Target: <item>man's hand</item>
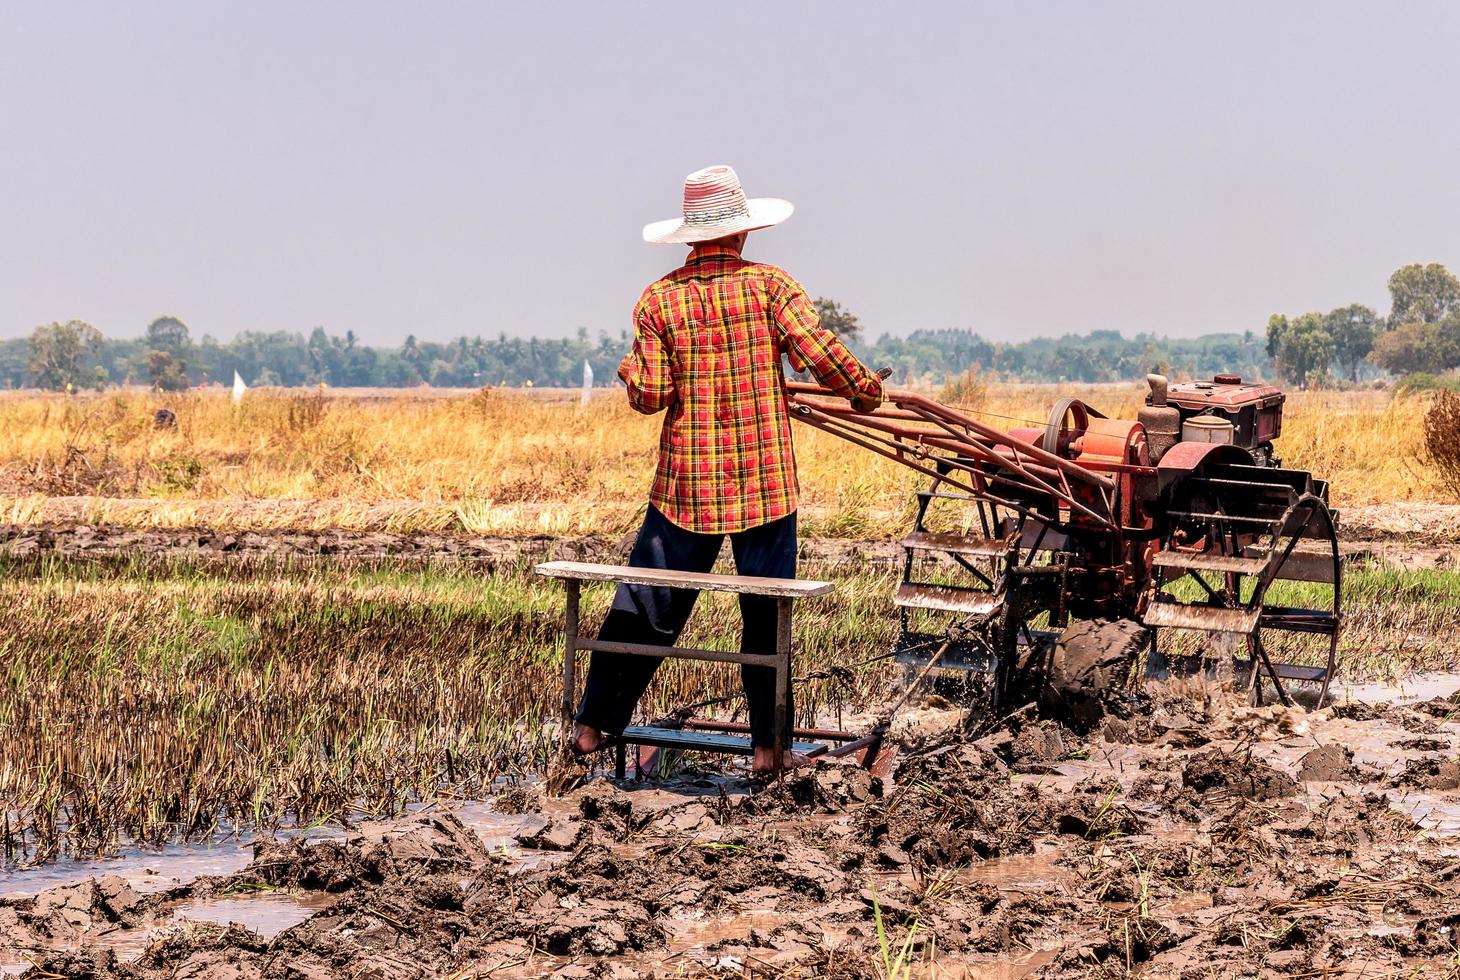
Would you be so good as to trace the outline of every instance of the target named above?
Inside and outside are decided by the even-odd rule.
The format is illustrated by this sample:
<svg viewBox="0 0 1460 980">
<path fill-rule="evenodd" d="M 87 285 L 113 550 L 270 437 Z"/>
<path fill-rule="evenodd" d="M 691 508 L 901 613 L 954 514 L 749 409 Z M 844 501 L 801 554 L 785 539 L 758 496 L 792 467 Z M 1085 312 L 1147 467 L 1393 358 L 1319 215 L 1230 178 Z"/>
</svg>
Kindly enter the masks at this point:
<svg viewBox="0 0 1460 980">
<path fill-rule="evenodd" d="M 876 395 L 869 395 L 859 392 L 849 399 L 853 409 L 860 413 L 870 413 L 874 411 L 882 404 L 885 394 L 885 380 L 891 375 L 891 370 L 885 367 L 876 372 L 877 390 Z"/>
<path fill-rule="evenodd" d="M 623 357 L 618 365 L 617 374 L 619 378 L 627 383 L 635 364 L 634 353 L 631 351 Z"/>
</svg>

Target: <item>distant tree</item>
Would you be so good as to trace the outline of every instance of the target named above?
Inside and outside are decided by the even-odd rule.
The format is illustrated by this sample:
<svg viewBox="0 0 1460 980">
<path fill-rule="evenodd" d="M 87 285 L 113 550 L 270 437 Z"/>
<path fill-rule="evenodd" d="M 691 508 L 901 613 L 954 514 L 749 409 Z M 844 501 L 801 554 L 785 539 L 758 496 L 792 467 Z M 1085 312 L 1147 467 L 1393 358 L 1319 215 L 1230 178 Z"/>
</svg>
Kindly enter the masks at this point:
<svg viewBox="0 0 1460 980">
<path fill-rule="evenodd" d="M 1274 314 L 1269 320 L 1267 330 L 1267 351 L 1281 375 L 1304 389 L 1313 381 L 1325 376 L 1334 358 L 1334 341 L 1325 328 L 1323 315 L 1311 311 L 1291 319 L 1282 314 Z"/>
<path fill-rule="evenodd" d="M 150 350 L 145 356 L 144 361 L 149 378 L 156 389 L 167 391 L 184 391 L 189 385 L 186 363 L 170 352 L 163 350 Z"/>
<path fill-rule="evenodd" d="M 102 366 L 88 363 L 95 357 L 103 342 L 103 336 L 95 327 L 83 321 L 72 320 L 65 323 L 55 322 L 37 328 L 30 336 L 28 366 L 31 379 L 39 387 L 53 389 L 79 388 L 89 384 L 100 388 L 105 382 L 108 374 Z"/>
<path fill-rule="evenodd" d="M 164 350 L 179 356 L 186 354 L 191 344 L 189 329 L 181 320 L 173 316 L 163 316 L 152 321 L 146 329 L 145 338 L 148 348 L 152 350 Z"/>
<path fill-rule="evenodd" d="M 21 387 L 26 383 L 28 372 L 28 340 L 24 338 L 13 338 L 11 339 L 0 339 L 0 386 L 9 389 Z"/>
<path fill-rule="evenodd" d="M 1452 314 L 1440 323 L 1413 322 L 1401 325 L 1381 334 L 1376 338 L 1370 360 L 1385 370 L 1398 374 L 1421 373 L 1438 373 L 1460 365 L 1460 312 Z"/>
<path fill-rule="evenodd" d="M 412 334 L 407 336 L 400 350 L 400 355 L 415 371 L 419 375 L 424 375 L 424 357 L 415 336 Z"/>
<path fill-rule="evenodd" d="M 1335 309 L 1323 317 L 1323 325 L 1332 341 L 1335 360 L 1346 377 L 1353 382 L 1357 382 L 1359 367 L 1372 349 L 1379 321 L 1375 311 L 1361 304 L 1353 304 Z"/>
<path fill-rule="evenodd" d="M 1392 274 L 1388 283 L 1391 299 L 1390 325 L 1395 327 L 1410 323 L 1438 324 L 1452 313 L 1460 313 L 1460 281 L 1440 263 L 1423 265 L 1416 263 L 1401 267 Z"/>
<path fill-rule="evenodd" d="M 819 317 L 820 325 L 830 330 L 845 342 L 856 342 L 861 340 L 863 327 L 858 317 L 847 308 L 842 306 L 830 298 L 820 297 L 813 301 L 813 305 Z"/>
<path fill-rule="evenodd" d="M 315 326 L 311 332 L 307 344 L 307 351 L 309 363 L 309 382 L 314 383 L 323 382 L 329 384 L 335 384 L 335 376 L 336 348 L 322 326 Z"/>
<path fill-rule="evenodd" d="M 174 391 L 187 389 L 189 383 L 187 358 L 191 345 L 188 328 L 181 320 L 172 316 L 164 316 L 153 320 L 146 329 L 144 341 L 147 351 L 144 357 L 145 367 L 154 387 L 161 390 Z"/>
</svg>

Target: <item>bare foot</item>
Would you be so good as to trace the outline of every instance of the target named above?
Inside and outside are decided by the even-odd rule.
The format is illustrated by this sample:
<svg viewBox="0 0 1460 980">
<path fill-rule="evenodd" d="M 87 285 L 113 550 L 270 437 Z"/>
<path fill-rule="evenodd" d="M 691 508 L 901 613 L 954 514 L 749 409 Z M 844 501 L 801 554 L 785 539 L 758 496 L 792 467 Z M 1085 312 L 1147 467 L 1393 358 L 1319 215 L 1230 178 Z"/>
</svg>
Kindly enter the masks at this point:
<svg viewBox="0 0 1460 980">
<path fill-rule="evenodd" d="M 757 776 L 766 776 L 773 775 L 776 771 L 774 749 L 770 747 L 758 747 L 754 749 L 752 760 L 752 773 Z M 813 764 L 815 760 L 803 754 L 788 751 L 784 753 L 781 769 L 786 770 Z"/>
<path fill-rule="evenodd" d="M 570 747 L 575 754 L 584 755 L 597 751 L 603 747 L 606 741 L 603 733 L 592 727 L 579 723 L 574 725 Z"/>
</svg>

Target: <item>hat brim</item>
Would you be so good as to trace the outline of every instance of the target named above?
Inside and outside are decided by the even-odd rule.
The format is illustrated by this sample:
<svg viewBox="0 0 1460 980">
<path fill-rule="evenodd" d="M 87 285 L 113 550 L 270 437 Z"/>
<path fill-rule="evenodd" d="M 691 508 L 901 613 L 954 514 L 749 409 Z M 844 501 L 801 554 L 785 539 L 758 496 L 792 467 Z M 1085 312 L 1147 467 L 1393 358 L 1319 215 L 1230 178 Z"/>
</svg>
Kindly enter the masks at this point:
<svg viewBox="0 0 1460 980">
<path fill-rule="evenodd" d="M 690 224 L 681 217 L 650 223 L 643 228 L 643 237 L 646 242 L 653 243 L 686 244 L 713 240 L 741 232 L 763 229 L 781 223 L 793 214 L 794 206 L 788 201 L 776 198 L 755 198 L 747 200 L 748 214 L 723 221 L 705 224 Z"/>
</svg>

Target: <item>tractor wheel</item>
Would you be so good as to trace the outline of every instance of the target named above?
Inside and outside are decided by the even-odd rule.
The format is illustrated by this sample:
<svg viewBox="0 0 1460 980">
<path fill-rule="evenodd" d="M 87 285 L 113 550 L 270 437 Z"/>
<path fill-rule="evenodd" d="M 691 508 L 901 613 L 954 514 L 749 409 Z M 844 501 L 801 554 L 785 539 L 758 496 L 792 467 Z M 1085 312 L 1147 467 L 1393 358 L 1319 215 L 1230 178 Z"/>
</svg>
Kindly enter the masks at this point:
<svg viewBox="0 0 1460 980">
<path fill-rule="evenodd" d="M 1107 699 L 1127 683 L 1135 659 L 1149 645 L 1149 631 L 1133 619 L 1080 621 L 1072 624 L 1064 631 L 1056 643 L 1049 669 L 1041 707 L 1046 715 L 1070 724 L 1080 730 L 1090 730 L 1105 714 Z"/>
</svg>

